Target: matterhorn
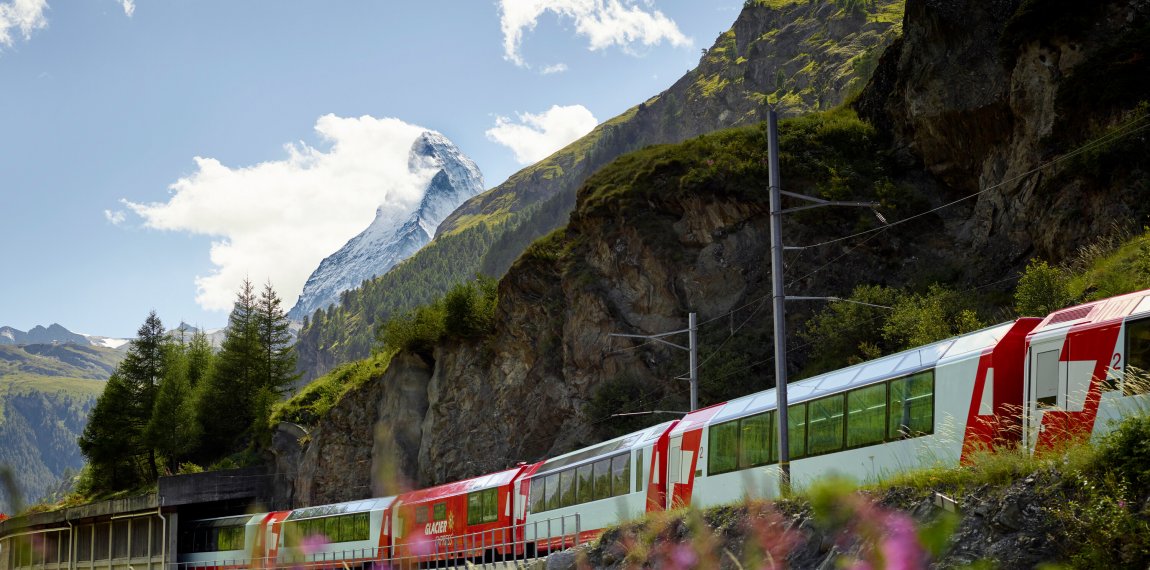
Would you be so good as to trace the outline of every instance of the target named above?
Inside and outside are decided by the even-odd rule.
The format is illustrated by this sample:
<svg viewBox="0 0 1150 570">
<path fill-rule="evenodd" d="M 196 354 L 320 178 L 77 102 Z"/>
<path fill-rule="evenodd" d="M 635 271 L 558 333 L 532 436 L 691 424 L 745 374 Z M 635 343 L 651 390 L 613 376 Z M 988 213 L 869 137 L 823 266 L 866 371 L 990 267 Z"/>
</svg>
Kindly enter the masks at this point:
<svg viewBox="0 0 1150 570">
<path fill-rule="evenodd" d="M 341 293 L 359 286 L 364 281 L 385 273 L 398 263 L 409 257 L 430 241 L 440 223 L 463 202 L 484 190 L 482 176 L 476 164 L 440 133 L 426 130 L 414 141 L 409 154 L 408 169 L 412 172 L 433 172 L 420 200 L 412 212 L 390 206 L 377 208 L 375 219 L 367 229 L 347 242 L 341 249 L 324 259 L 308 279 L 296 304 L 289 313 L 290 318 L 297 321 L 338 301 Z"/>
</svg>

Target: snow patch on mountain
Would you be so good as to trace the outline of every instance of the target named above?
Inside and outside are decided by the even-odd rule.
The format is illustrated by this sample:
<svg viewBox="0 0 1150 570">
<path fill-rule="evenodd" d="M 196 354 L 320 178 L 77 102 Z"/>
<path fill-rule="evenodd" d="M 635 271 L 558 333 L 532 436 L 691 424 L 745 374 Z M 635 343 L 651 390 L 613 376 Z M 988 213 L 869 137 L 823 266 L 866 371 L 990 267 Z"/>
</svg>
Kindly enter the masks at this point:
<svg viewBox="0 0 1150 570">
<path fill-rule="evenodd" d="M 477 165 L 444 136 L 436 132 L 426 131 L 414 141 L 409 152 L 408 167 L 410 171 L 432 173 L 419 203 L 411 211 L 393 207 L 378 207 L 372 224 L 360 234 L 350 240 L 338 251 L 323 260 L 307 281 L 295 306 L 289 311 L 288 315 L 294 322 L 338 301 L 341 293 L 359 286 L 364 281 L 385 273 L 395 265 L 412 255 L 430 241 L 440 223 L 463 202 L 484 190 L 482 176 Z"/>
</svg>

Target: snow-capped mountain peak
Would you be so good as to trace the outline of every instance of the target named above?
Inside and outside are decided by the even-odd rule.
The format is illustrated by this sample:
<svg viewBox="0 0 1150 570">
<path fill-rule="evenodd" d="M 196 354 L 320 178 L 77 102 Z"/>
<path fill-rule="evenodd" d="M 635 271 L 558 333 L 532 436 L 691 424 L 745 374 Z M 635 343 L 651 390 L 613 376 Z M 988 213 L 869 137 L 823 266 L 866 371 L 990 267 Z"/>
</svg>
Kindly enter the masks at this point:
<svg viewBox="0 0 1150 570">
<path fill-rule="evenodd" d="M 390 205 L 377 207 L 375 220 L 363 232 L 350 240 L 338 251 L 323 260 L 307 281 L 298 301 L 288 314 L 291 319 L 298 321 L 317 310 L 338 301 L 340 293 L 358 287 L 363 281 L 385 273 L 392 267 L 413 254 L 430 241 L 440 223 L 463 202 L 484 190 L 482 176 L 477 165 L 441 134 L 433 131 L 426 131 L 416 138 L 409 150 L 408 167 L 412 173 L 425 172 L 432 173 L 419 202 L 410 210 Z"/>
</svg>

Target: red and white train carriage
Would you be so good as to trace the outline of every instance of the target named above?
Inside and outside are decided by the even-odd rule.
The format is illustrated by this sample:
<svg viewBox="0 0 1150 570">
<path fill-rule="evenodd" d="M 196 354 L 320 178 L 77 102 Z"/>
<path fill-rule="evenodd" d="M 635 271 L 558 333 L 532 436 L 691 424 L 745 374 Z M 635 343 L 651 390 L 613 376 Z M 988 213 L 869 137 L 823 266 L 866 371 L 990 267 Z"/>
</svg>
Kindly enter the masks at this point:
<svg viewBox="0 0 1150 570">
<path fill-rule="evenodd" d="M 893 472 L 940 464 L 955 465 L 974 448 L 1019 439 L 1016 423 L 998 420 L 1011 410 L 1022 410 L 1023 371 L 1021 364 L 1025 336 L 1040 319 L 1021 319 L 788 384 L 788 421 L 792 482 L 800 487 L 831 472 L 863 480 L 874 480 Z M 670 507 L 722 505 L 750 496 L 775 497 L 778 493 L 778 445 L 775 389 L 770 389 L 688 414 L 670 433 Z"/>
<path fill-rule="evenodd" d="M 521 465 L 514 468 L 466 480 L 400 494 L 393 512 L 395 533 L 393 539 L 394 557 L 406 561 L 428 562 L 455 558 L 482 559 L 522 554 L 521 527 L 512 510 L 515 483 L 528 466 Z"/>
<path fill-rule="evenodd" d="M 1039 451 L 1057 446 L 1060 442 L 1089 436 L 1096 437 L 1108 432 L 1116 421 L 1133 413 L 1150 411 L 1147 393 L 1150 379 L 1145 373 L 1150 370 L 1150 291 L 1141 291 L 1057 311 L 1043 320 L 1027 338 L 1025 399 L 1027 404 L 1024 419 L 1023 441 L 1028 449 Z"/>
<path fill-rule="evenodd" d="M 650 512 L 664 510 L 667 486 L 665 474 L 669 431 L 678 422 L 669 421 L 590 447 L 564 454 L 532 466 L 525 471 L 518 484 L 517 509 L 524 522 L 524 540 L 536 551 L 550 550 L 593 539 L 607 526 Z"/>
<path fill-rule="evenodd" d="M 393 497 L 273 513 L 190 522 L 181 532 L 180 562 L 199 567 L 257 567 L 313 565 L 336 568 L 371 562 L 388 565 L 528 555 L 588 540 L 618 521 L 665 508 L 724 504 L 751 496 L 776 497 L 778 450 L 775 392 L 774 388 L 692 412 L 685 417 L 537 463 Z M 1069 439 L 1103 435 L 1117 419 L 1150 409 L 1147 379 L 1137 374 L 1150 368 L 1150 290 L 1060 310 L 1043 319 L 1024 318 L 789 384 L 790 467 L 794 484 L 801 487 L 831 472 L 871 482 L 897 472 L 938 465 L 959 465 L 976 449 L 1014 443 L 1039 453 Z M 359 517 L 330 524 L 331 517 Z"/>
</svg>

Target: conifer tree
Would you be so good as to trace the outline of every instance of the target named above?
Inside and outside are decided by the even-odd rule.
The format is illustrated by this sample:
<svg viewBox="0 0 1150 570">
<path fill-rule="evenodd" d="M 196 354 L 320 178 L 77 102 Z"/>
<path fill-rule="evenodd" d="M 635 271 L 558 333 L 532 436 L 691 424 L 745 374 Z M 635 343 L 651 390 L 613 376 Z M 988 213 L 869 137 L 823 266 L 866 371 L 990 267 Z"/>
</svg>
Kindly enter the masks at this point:
<svg viewBox="0 0 1150 570">
<path fill-rule="evenodd" d="M 254 404 L 261 381 L 259 362 L 263 354 L 259 336 L 257 299 L 251 282 L 245 279 L 237 296 L 219 352 L 216 357 L 214 366 L 201 395 L 198 416 L 204 434 L 200 455 L 206 459 L 215 459 L 226 455 L 237 447 L 252 425 Z"/>
<path fill-rule="evenodd" d="M 289 319 L 282 307 L 282 303 L 269 280 L 265 285 L 258 300 L 256 317 L 259 339 L 263 352 L 260 363 L 261 375 L 261 383 L 257 391 L 253 411 L 253 429 L 255 434 L 263 443 L 267 443 L 268 420 L 271 413 L 271 408 L 292 386 L 299 376 L 296 372 L 296 356 L 292 346 L 292 336 Z"/>
<path fill-rule="evenodd" d="M 171 340 L 164 345 L 166 357 L 165 375 L 157 393 L 150 421 L 145 432 L 146 439 L 151 447 L 165 461 L 168 473 L 176 473 L 179 465 L 197 445 L 200 435 L 200 428 L 196 413 L 194 393 L 189 380 L 191 369 L 191 347 L 179 341 Z"/>
<path fill-rule="evenodd" d="M 121 376 L 126 383 L 132 399 L 128 409 L 131 422 L 130 433 L 125 434 L 126 439 L 135 440 L 147 456 L 147 463 L 151 480 L 157 479 L 159 475 L 154 448 L 149 445 L 144 435 L 144 431 L 151 418 L 157 392 L 165 371 L 165 356 L 163 346 L 165 342 L 165 328 L 154 310 L 149 313 L 144 323 L 137 331 L 137 337 L 130 342 L 127 354 L 118 367 Z"/>
<path fill-rule="evenodd" d="M 188 343 L 186 355 L 188 362 L 188 381 L 191 388 L 196 389 L 210 376 L 214 367 L 215 357 L 215 352 L 206 334 L 202 331 L 197 330 Z"/>
<path fill-rule="evenodd" d="M 137 467 L 137 459 L 141 451 L 142 442 L 134 411 L 136 404 L 132 388 L 118 369 L 110 377 L 89 416 L 87 424 L 79 440 L 79 447 L 87 459 L 91 485 L 96 490 L 118 490 L 131 488 L 141 480 Z"/>
</svg>

